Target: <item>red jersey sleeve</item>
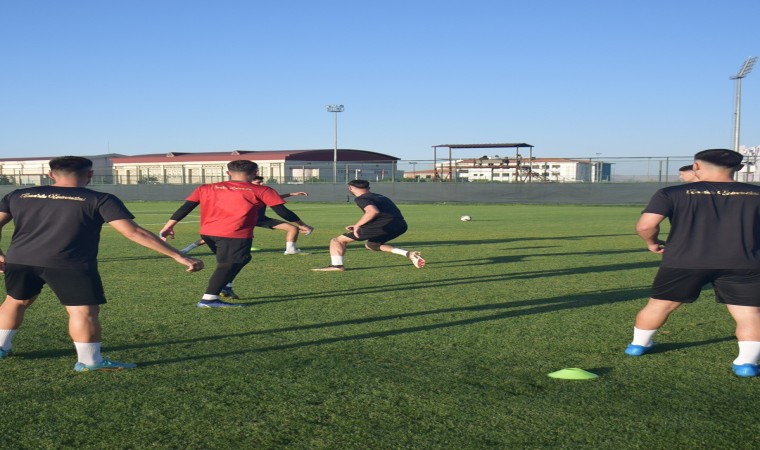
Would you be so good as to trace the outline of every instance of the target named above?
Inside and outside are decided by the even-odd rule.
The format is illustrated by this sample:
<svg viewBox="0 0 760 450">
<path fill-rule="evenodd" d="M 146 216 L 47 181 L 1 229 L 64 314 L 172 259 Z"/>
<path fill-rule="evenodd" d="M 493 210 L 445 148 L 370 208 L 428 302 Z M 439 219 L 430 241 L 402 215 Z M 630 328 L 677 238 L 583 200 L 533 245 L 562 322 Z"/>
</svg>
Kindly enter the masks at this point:
<svg viewBox="0 0 760 450">
<path fill-rule="evenodd" d="M 199 192 L 202 186 L 198 186 L 186 199 L 186 201 L 192 201 L 190 202 L 200 203 L 200 192 Z"/>
<path fill-rule="evenodd" d="M 273 188 L 265 186 L 260 186 L 264 190 L 258 194 L 259 198 L 268 206 L 275 206 L 287 203 L 282 198 Z"/>
</svg>

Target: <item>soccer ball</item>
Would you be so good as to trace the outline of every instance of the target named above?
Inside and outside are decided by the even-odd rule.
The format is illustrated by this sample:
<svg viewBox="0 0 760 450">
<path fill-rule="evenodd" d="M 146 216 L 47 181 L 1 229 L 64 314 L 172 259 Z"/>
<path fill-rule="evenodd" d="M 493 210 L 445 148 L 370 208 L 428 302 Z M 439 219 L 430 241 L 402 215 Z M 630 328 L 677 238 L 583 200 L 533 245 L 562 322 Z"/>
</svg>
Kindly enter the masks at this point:
<svg viewBox="0 0 760 450">
<path fill-rule="evenodd" d="M 472 219 L 472 217 L 468 215 L 464 215 L 460 217 L 460 220 L 465 222 L 467 221 L 471 221 Z"/>
</svg>

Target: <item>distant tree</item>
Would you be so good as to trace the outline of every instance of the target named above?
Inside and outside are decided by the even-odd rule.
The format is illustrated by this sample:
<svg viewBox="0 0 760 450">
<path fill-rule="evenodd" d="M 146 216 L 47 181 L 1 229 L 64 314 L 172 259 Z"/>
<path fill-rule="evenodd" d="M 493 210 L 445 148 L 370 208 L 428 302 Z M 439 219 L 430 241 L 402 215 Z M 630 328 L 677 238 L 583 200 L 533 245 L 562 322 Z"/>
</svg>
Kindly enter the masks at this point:
<svg viewBox="0 0 760 450">
<path fill-rule="evenodd" d="M 12 179 L 5 175 L 0 175 L 0 185 L 13 185 L 14 183 Z"/>
</svg>

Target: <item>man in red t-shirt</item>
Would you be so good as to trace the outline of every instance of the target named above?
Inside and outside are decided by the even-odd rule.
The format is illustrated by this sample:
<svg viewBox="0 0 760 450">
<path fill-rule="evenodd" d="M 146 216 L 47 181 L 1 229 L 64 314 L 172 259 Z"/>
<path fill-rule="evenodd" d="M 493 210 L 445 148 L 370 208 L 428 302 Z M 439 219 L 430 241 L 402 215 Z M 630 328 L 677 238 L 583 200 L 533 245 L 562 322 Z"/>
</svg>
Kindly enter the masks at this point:
<svg viewBox="0 0 760 450">
<path fill-rule="evenodd" d="M 197 188 L 187 197 L 185 202 L 171 217 L 160 232 L 161 238 L 174 237 L 174 226 L 200 204 L 200 235 L 216 256 L 217 266 L 208 283 L 205 293 L 197 307 L 237 307 L 243 305 L 221 301 L 218 295 L 227 284 L 232 282 L 237 275 L 251 260 L 250 250 L 253 236 L 253 229 L 257 224 L 259 210 L 268 205 L 272 210 L 285 220 L 296 224 L 301 232 L 309 233 L 314 229 L 302 221 L 297 215 L 284 206 L 285 202 L 279 194 L 270 187 L 253 185 L 250 181 L 257 175 L 258 167 L 256 163 L 248 160 L 235 160 L 227 164 L 230 181 L 202 185 Z"/>
</svg>

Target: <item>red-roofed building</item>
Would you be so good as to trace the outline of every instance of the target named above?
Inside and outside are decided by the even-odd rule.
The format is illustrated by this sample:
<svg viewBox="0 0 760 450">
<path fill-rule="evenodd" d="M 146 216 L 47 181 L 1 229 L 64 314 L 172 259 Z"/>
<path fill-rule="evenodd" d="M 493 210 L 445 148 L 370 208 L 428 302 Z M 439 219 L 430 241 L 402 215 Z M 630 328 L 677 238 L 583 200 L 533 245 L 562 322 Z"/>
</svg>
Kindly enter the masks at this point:
<svg viewBox="0 0 760 450">
<path fill-rule="evenodd" d="M 230 160 L 245 159 L 256 162 L 259 166 L 259 175 L 273 183 L 301 183 L 305 181 L 333 181 L 334 149 L 320 149 L 316 150 L 277 150 L 257 151 L 237 150 L 230 152 L 186 153 L 177 152 L 119 157 L 112 158 L 115 184 L 159 183 L 164 184 L 200 184 L 217 182 L 227 180 L 226 165 Z M 337 182 L 346 182 L 352 179 L 361 178 L 373 181 L 390 180 L 398 180 L 397 165 L 399 158 L 374 152 L 351 149 L 337 149 Z"/>
</svg>

